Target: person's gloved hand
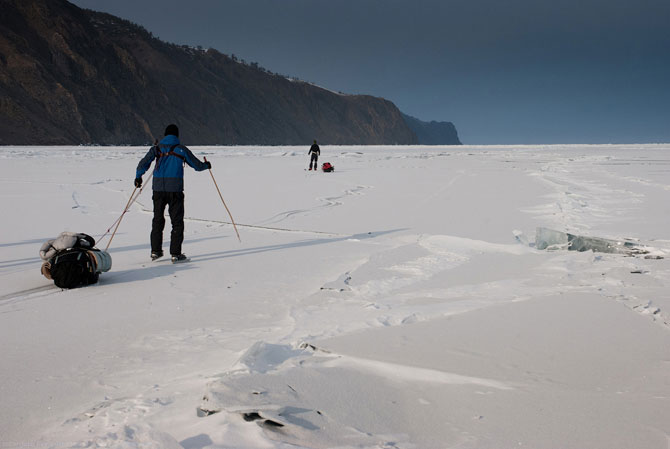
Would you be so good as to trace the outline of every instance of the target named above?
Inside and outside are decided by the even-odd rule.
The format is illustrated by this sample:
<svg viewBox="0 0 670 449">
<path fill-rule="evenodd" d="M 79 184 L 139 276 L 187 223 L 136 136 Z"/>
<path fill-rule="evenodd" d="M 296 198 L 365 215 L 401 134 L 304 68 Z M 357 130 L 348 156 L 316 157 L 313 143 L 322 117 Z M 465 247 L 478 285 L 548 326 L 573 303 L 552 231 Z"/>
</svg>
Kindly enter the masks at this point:
<svg viewBox="0 0 670 449">
<path fill-rule="evenodd" d="M 142 179 L 143 178 L 139 177 L 134 180 L 134 185 L 136 188 L 140 188 L 142 184 Z"/>
<path fill-rule="evenodd" d="M 211 165 L 210 161 L 205 161 L 205 163 L 207 167 L 207 169 L 211 169 L 212 166 Z"/>
</svg>

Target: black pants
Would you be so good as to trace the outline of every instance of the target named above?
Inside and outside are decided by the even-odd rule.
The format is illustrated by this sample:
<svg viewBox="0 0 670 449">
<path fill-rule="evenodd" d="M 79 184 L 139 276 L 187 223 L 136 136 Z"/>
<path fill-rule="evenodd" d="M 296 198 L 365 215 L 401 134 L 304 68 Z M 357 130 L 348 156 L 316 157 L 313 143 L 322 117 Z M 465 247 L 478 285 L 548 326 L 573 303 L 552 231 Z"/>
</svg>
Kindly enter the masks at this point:
<svg viewBox="0 0 670 449">
<path fill-rule="evenodd" d="M 184 237 L 184 192 L 170 192 L 154 191 L 153 196 L 154 214 L 152 222 L 151 241 L 151 246 L 152 252 L 162 252 L 163 231 L 165 226 L 164 210 L 167 205 L 172 226 L 170 248 L 170 255 L 178 255 L 182 253 L 182 245 Z"/>
<path fill-rule="evenodd" d="M 314 153 L 312 153 L 310 163 L 309 169 L 312 170 L 312 163 L 315 171 L 316 170 L 318 165 L 318 154 Z"/>
</svg>

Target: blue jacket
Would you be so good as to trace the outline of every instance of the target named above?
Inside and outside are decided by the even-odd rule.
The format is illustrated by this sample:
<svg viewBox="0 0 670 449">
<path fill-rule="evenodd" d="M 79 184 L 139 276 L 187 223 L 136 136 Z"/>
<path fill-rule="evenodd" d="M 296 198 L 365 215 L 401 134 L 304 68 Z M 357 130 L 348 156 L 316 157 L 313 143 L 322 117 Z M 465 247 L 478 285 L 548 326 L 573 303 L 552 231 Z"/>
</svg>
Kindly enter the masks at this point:
<svg viewBox="0 0 670 449">
<path fill-rule="evenodd" d="M 152 187 L 154 191 L 177 192 L 183 192 L 183 185 L 184 165 L 187 164 L 197 171 L 202 171 L 207 169 L 207 164 L 201 161 L 185 146 L 181 145 L 177 137 L 173 135 L 168 135 L 160 141 L 159 145 L 151 147 L 147 153 L 139 163 L 137 167 L 136 178 L 141 177 L 149 168 L 153 160 L 157 159 L 154 170 Z"/>
</svg>

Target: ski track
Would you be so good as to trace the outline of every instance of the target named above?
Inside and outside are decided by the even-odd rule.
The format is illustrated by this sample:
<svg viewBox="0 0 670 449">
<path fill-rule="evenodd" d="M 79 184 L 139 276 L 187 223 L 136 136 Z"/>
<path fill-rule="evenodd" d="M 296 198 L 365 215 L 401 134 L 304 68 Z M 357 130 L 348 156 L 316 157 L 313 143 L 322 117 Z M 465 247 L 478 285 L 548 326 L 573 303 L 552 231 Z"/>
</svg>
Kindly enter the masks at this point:
<svg viewBox="0 0 670 449">
<path fill-rule="evenodd" d="M 363 195 L 365 190 L 373 187 L 371 186 L 360 185 L 351 189 L 347 189 L 340 195 L 332 197 L 326 197 L 318 198 L 316 200 L 325 204 L 306 209 L 299 209 L 281 212 L 267 219 L 261 220 L 258 224 L 263 225 L 279 223 L 298 215 L 307 215 L 315 212 L 320 209 L 341 206 L 345 198 L 351 196 L 358 196 Z"/>
<path fill-rule="evenodd" d="M 79 201 L 79 194 L 75 191 L 71 194 L 74 205 L 73 207 L 72 205 L 72 209 L 80 209 L 81 212 L 85 214 L 88 213 L 88 207 L 82 205 Z"/>
<path fill-rule="evenodd" d="M 344 234 L 322 231 L 308 230 L 287 228 L 241 223 L 236 222 L 235 225 L 240 228 L 247 228 L 251 230 L 256 230 L 276 232 L 297 233 L 324 235 L 339 237 L 345 236 Z M 232 226 L 232 223 L 227 221 L 185 216 L 183 220 L 198 223 L 205 223 L 219 225 Z M 148 209 L 144 204 L 139 201 L 135 202 L 141 213 L 153 215 L 153 210 Z M 165 217 L 169 219 L 169 215 L 166 213 Z"/>
<path fill-rule="evenodd" d="M 642 196 L 627 190 L 613 189 L 606 184 L 588 180 L 583 174 L 567 168 L 565 162 L 551 162 L 543 166 L 540 171 L 531 175 L 539 178 L 552 189 L 555 193 L 548 195 L 549 202 L 523 211 L 533 215 L 539 220 L 553 223 L 554 228 L 577 232 L 587 230 L 601 224 L 606 224 L 614 220 L 623 220 L 627 218 L 626 214 L 632 205 L 639 203 Z M 611 213 L 614 209 L 615 218 Z"/>
<path fill-rule="evenodd" d="M 53 284 L 48 285 L 32 288 L 10 293 L 0 296 L 0 305 L 4 306 L 11 305 L 28 300 L 38 298 L 60 292 L 64 291 Z M 8 313 L 6 310 L 1 313 Z"/>
</svg>

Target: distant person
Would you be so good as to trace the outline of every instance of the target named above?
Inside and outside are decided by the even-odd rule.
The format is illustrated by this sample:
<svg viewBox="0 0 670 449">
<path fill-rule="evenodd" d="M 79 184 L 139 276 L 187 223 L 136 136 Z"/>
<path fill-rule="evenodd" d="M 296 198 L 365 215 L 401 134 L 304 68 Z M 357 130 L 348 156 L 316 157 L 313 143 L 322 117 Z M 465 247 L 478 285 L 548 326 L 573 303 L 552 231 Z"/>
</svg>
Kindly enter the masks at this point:
<svg viewBox="0 0 670 449">
<path fill-rule="evenodd" d="M 309 170 L 313 170 L 311 169 L 317 170 L 317 166 L 318 158 L 320 154 L 320 149 L 318 145 L 316 140 L 314 140 L 312 145 L 309 150 L 308 155 L 311 154 L 310 164 L 309 166 Z"/>
<path fill-rule="evenodd" d="M 156 159 L 154 170 L 152 186 L 153 190 L 153 209 L 154 213 L 150 238 L 151 244 L 151 259 L 155 260 L 163 256 L 162 242 L 165 223 L 164 211 L 167 205 L 172 226 L 170 248 L 173 263 L 185 262 L 189 260 L 182 252 L 182 245 L 184 237 L 184 198 L 183 185 L 184 165 L 187 164 L 197 171 L 203 171 L 212 167 L 209 161 L 202 162 L 185 146 L 180 144 L 178 127 L 171 123 L 165 130 L 165 137 L 150 148 L 148 152 L 138 164 L 134 184 L 138 189 L 142 184 L 142 176 L 149 168 L 153 160 Z"/>
</svg>

